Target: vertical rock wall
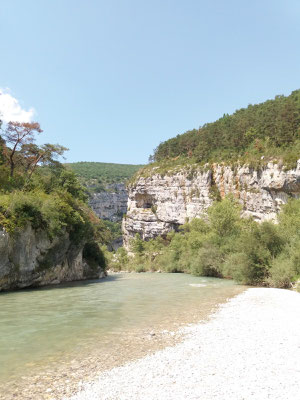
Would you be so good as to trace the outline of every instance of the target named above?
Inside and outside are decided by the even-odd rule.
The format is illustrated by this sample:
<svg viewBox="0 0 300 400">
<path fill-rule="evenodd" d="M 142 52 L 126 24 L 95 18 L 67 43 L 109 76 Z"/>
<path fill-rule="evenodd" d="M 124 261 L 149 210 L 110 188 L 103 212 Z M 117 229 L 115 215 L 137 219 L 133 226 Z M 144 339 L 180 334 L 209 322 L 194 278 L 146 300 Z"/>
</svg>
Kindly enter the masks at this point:
<svg viewBox="0 0 300 400">
<path fill-rule="evenodd" d="M 91 279 L 96 279 L 105 276 L 105 272 L 102 267 L 90 262 L 83 257 L 84 242 L 76 245 L 72 243 L 67 232 L 63 235 L 51 241 L 46 232 L 42 230 L 34 230 L 29 224 L 25 229 L 13 235 L 8 234 L 5 230 L 0 229 L 0 290 L 8 290 L 33 286 L 40 286 L 78 280 Z"/>
<path fill-rule="evenodd" d="M 115 222 L 121 221 L 123 216 L 127 210 L 127 205 L 128 195 L 127 190 L 124 183 L 118 183 L 114 184 L 109 184 L 104 188 L 107 190 L 97 193 L 93 193 L 89 201 L 89 204 L 99 218 L 109 220 Z"/>
<path fill-rule="evenodd" d="M 290 197 L 298 198 L 300 194 L 300 159 L 295 169 L 287 170 L 279 163 L 271 162 L 264 166 L 257 169 L 252 168 L 246 165 L 235 167 L 215 164 L 211 167 L 201 168 L 196 166 L 183 169 L 163 176 L 153 170 L 153 174 L 147 177 L 141 177 L 128 187 L 128 203 L 127 214 L 123 221 L 123 231 L 124 245 L 128 246 L 129 241 L 138 232 L 145 241 L 173 230 L 190 219 L 204 215 L 216 196 L 224 197 L 231 192 L 239 200 L 243 208 L 242 216 L 252 216 L 256 221 L 275 220 L 282 204 L 286 203 Z"/>
</svg>

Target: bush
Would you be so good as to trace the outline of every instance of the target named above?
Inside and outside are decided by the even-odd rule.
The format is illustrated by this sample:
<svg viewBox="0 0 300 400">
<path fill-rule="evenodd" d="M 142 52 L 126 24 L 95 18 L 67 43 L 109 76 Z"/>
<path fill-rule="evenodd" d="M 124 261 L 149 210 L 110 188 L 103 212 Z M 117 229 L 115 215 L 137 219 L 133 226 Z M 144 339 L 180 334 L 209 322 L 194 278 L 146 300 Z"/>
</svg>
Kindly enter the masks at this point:
<svg viewBox="0 0 300 400">
<path fill-rule="evenodd" d="M 108 265 L 115 270 L 119 271 L 123 269 L 127 269 L 126 265 L 127 266 L 129 262 L 129 258 L 127 254 L 127 251 L 122 247 L 121 247 L 117 249 L 115 256 L 112 261 L 113 261 L 111 265 Z"/>
<path fill-rule="evenodd" d="M 97 270 L 98 266 L 100 266 L 105 267 L 106 263 L 104 255 L 101 249 L 97 243 L 95 242 L 90 242 L 86 243 L 83 249 L 83 257 L 92 268 L 94 266 Z"/>
<path fill-rule="evenodd" d="M 220 238 L 228 236 L 237 234 L 239 230 L 240 215 L 241 207 L 232 197 L 226 197 L 223 201 L 219 202 L 215 202 L 208 210 L 209 219 L 211 228 Z"/>
<path fill-rule="evenodd" d="M 43 199 L 36 194 L 31 193 L 15 192 L 8 195 L 0 195 L 0 212 L 1 224 L 8 232 L 13 233 L 20 228 L 24 228 L 27 224 L 31 224 L 34 229 L 42 228 L 46 228 L 46 222 L 43 216 L 42 209 Z"/>
<path fill-rule="evenodd" d="M 135 268 L 135 272 L 139 273 L 144 272 L 146 272 L 146 267 L 142 264 L 138 264 Z"/>
<path fill-rule="evenodd" d="M 248 256 L 244 253 L 235 253 L 228 255 L 222 267 L 222 275 L 227 278 L 233 278 L 237 283 L 246 284 L 251 284 L 252 280 L 252 273 L 251 262 Z"/>
<path fill-rule="evenodd" d="M 73 197 L 70 193 L 64 192 L 47 194 L 41 191 L 25 192 L 18 191 L 9 194 L 0 196 L 0 223 L 8 232 L 12 234 L 22 229 L 29 224 L 36 230 L 42 229 L 47 232 L 50 239 L 60 235 L 67 231 L 74 244 L 78 244 L 85 240 L 90 240 L 95 235 L 97 224 L 101 226 L 101 221 L 92 213 L 94 217 L 94 221 L 91 220 L 91 211 L 85 203 Z"/>
<path fill-rule="evenodd" d="M 140 254 L 145 250 L 145 246 L 144 241 L 143 241 L 138 233 L 136 233 L 135 238 L 131 240 L 131 247 L 132 251 L 136 254 Z"/>
<path fill-rule="evenodd" d="M 205 247 L 201 248 L 195 256 L 191 261 L 190 269 L 191 273 L 197 276 L 204 276 L 221 277 L 221 267 L 223 260 L 221 251 L 216 247 L 212 245 L 206 244 Z"/>
<path fill-rule="evenodd" d="M 279 217 L 279 224 L 268 222 L 259 224 L 250 219 L 241 219 L 240 214 L 240 207 L 233 198 L 228 197 L 220 202 L 214 203 L 208 211 L 209 220 L 197 218 L 183 225 L 179 232 L 170 232 L 165 239 L 159 237 L 145 242 L 137 234 L 131 243 L 134 256 L 129 258 L 124 249 L 119 249 L 111 262 L 115 269 L 130 269 L 138 271 L 153 270 L 162 270 L 166 272 L 185 272 L 200 276 L 211 276 L 232 278 L 239 283 L 251 285 L 266 285 L 280 287 L 288 287 L 300 278 L 300 200 L 291 200 L 283 209 Z"/>
<path fill-rule="evenodd" d="M 295 272 L 292 260 L 288 259 L 283 256 L 278 258 L 274 260 L 270 268 L 269 275 L 267 281 L 270 286 L 281 288 L 290 288 L 294 275 L 295 277 Z"/>
</svg>

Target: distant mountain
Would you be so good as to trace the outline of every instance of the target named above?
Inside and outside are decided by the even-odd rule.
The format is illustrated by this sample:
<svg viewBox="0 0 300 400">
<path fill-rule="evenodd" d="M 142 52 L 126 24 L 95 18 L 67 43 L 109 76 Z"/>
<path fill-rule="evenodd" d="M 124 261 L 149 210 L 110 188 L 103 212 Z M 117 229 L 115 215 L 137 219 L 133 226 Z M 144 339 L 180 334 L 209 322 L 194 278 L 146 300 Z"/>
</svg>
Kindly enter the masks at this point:
<svg viewBox="0 0 300 400">
<path fill-rule="evenodd" d="M 85 186 L 89 196 L 89 204 L 98 217 L 102 219 L 105 225 L 111 232 L 113 240 L 110 247 L 117 249 L 122 244 L 121 221 L 123 216 L 127 210 L 127 206 L 128 194 L 126 188 L 126 181 L 132 177 L 143 165 L 120 164 L 96 162 L 78 162 L 65 164 L 65 166 L 75 172 L 81 183 Z"/>
<path fill-rule="evenodd" d="M 78 162 L 74 163 L 68 163 L 64 165 L 74 171 L 84 185 L 89 187 L 93 187 L 97 191 L 105 190 L 105 185 L 113 183 L 124 183 L 134 175 L 144 165 L 120 164 L 113 163 L 91 162 Z"/>
</svg>

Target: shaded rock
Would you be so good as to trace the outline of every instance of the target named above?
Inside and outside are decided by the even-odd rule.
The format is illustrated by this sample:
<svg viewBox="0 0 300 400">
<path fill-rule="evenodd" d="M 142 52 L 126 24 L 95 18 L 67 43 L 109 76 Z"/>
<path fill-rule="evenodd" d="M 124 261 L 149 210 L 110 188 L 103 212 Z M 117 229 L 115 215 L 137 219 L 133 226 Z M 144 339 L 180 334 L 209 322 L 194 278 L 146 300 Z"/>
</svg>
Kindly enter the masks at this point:
<svg viewBox="0 0 300 400">
<path fill-rule="evenodd" d="M 77 244 L 73 244 L 67 232 L 51 241 L 44 230 L 34 230 L 29 224 L 25 229 L 13 235 L 8 234 L 4 229 L 0 229 L 0 291 L 21 288 L 38 286 L 85 279 L 95 279 L 103 276 L 105 273 L 102 267 L 89 262 L 83 258 L 83 250 L 86 243 Z"/>
</svg>

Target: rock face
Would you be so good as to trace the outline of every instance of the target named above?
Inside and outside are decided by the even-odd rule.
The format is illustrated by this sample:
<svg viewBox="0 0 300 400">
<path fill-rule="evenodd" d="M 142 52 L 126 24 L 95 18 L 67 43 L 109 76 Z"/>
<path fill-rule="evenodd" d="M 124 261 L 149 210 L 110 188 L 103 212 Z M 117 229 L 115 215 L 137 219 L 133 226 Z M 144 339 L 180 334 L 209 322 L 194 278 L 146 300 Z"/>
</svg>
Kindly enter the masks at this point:
<svg viewBox="0 0 300 400">
<path fill-rule="evenodd" d="M 105 276 L 105 272 L 97 265 L 89 265 L 87 261 L 83 259 L 83 253 L 84 243 L 81 245 L 74 245 L 70 240 L 68 233 L 52 241 L 50 240 L 45 232 L 41 230 L 35 231 L 29 224 L 24 230 L 14 235 L 10 235 L 3 229 L 0 230 L 0 291 L 28 287 L 39 286 L 77 280 L 90 279 L 95 279 Z"/>
<path fill-rule="evenodd" d="M 109 220 L 114 222 L 121 221 L 123 216 L 127 210 L 127 206 L 128 194 L 124 183 L 116 183 L 114 184 L 108 184 L 105 188 L 106 190 L 101 192 L 92 194 L 90 199 L 89 204 L 99 218 Z"/>
<path fill-rule="evenodd" d="M 297 168 L 288 171 L 279 163 L 270 162 L 265 166 L 258 169 L 251 168 L 246 165 L 233 168 L 218 164 L 213 165 L 212 168 L 188 168 L 163 176 L 155 172 L 149 177 L 141 177 L 133 184 L 128 187 L 129 194 L 127 214 L 123 221 L 123 232 L 124 243 L 127 247 L 130 239 L 138 232 L 145 241 L 160 235 L 164 235 L 171 230 L 176 229 L 190 219 L 204 215 L 216 196 L 224 197 L 231 192 L 239 200 L 243 207 L 242 216 L 252 216 L 256 221 L 275 220 L 282 204 L 285 204 L 290 197 L 300 197 L 300 160 L 298 160 Z"/>
</svg>

